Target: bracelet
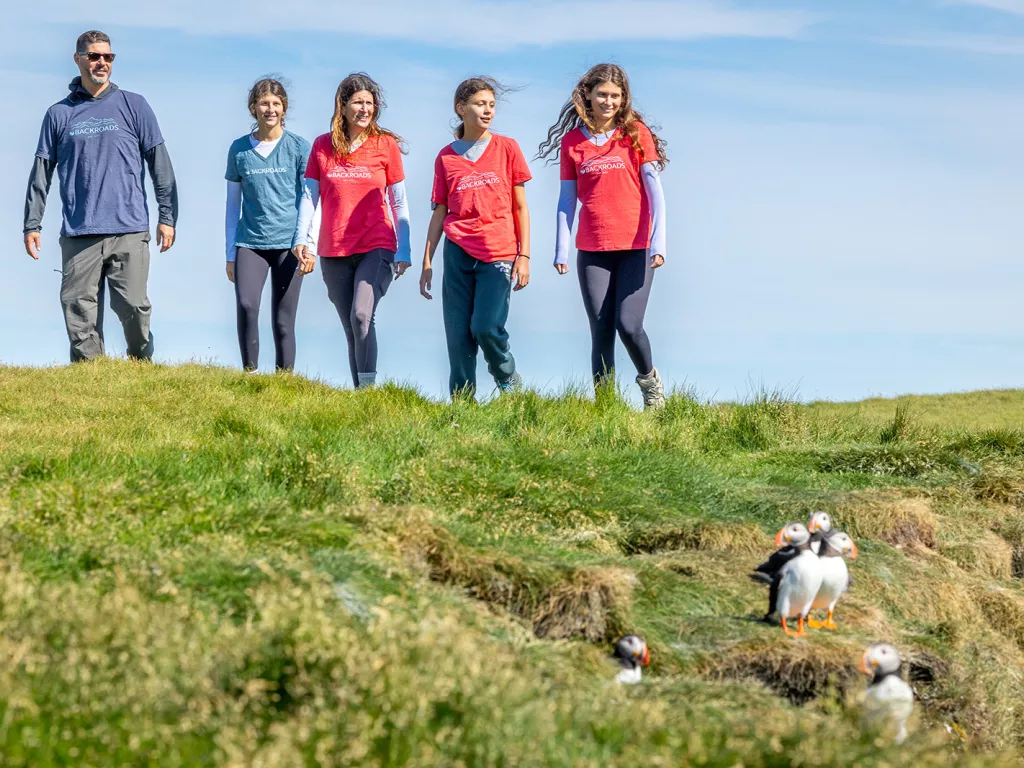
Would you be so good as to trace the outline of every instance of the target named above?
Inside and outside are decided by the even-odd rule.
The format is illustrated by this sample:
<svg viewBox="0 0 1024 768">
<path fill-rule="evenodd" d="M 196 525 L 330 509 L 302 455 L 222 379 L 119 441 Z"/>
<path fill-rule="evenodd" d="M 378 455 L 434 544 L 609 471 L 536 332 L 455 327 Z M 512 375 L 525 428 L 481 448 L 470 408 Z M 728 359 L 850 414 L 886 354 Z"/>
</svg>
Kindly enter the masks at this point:
<svg viewBox="0 0 1024 768">
<path fill-rule="evenodd" d="M 524 254 L 518 254 L 517 258 L 525 258 L 530 259 L 530 255 Z"/>
</svg>

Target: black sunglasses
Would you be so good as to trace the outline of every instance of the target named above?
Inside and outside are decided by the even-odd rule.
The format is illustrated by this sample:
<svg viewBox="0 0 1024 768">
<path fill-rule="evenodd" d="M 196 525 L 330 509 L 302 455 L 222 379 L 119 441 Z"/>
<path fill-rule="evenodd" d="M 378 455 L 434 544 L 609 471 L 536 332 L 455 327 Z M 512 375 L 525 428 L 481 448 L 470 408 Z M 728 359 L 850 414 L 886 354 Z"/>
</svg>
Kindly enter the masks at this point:
<svg viewBox="0 0 1024 768">
<path fill-rule="evenodd" d="M 109 64 L 114 61 L 116 54 L 112 53 L 88 52 L 78 52 L 77 55 L 87 57 L 90 62 L 96 62 L 102 59 L 105 62 Z"/>
</svg>

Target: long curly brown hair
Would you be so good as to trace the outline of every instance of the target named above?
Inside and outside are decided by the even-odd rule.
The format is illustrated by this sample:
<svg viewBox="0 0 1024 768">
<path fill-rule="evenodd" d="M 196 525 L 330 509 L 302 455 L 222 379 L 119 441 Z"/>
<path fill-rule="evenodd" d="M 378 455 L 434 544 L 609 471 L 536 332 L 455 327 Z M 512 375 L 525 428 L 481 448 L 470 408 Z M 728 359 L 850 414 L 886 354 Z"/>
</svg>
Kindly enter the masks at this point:
<svg viewBox="0 0 1024 768">
<path fill-rule="evenodd" d="M 342 80 L 336 92 L 334 114 L 331 127 L 332 143 L 335 154 L 342 158 L 347 157 L 352 150 L 347 131 L 348 125 L 344 113 L 344 107 L 355 94 L 361 91 L 367 91 L 371 93 L 374 103 L 374 111 L 369 125 L 362 135 L 364 139 L 375 136 L 389 136 L 396 140 L 402 153 L 406 152 L 405 141 L 397 134 L 379 126 L 379 117 L 386 107 L 382 89 L 369 75 L 363 72 L 351 74 Z"/>
<path fill-rule="evenodd" d="M 666 152 L 666 142 L 651 131 L 657 153 L 657 158 L 645 158 L 640 142 L 637 123 L 646 122 L 641 114 L 633 108 L 631 90 L 626 72 L 616 64 L 602 63 L 591 68 L 579 81 L 573 90 L 570 98 L 562 108 L 557 121 L 549 129 L 546 140 L 539 145 L 536 159 L 544 159 L 548 164 L 558 162 L 562 138 L 572 130 L 584 124 L 593 134 L 597 131 L 587 93 L 603 83 L 612 83 L 622 90 L 621 108 L 615 117 L 615 126 L 619 128 L 643 162 L 655 162 L 659 169 L 663 169 L 669 162 Z"/>
</svg>

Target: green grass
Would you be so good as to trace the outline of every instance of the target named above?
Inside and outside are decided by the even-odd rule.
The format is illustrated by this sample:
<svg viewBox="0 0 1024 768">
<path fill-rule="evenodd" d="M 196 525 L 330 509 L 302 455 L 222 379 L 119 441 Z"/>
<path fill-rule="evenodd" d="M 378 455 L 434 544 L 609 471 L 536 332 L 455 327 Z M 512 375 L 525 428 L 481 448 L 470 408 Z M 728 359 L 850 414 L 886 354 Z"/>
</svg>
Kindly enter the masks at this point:
<svg viewBox="0 0 1024 768">
<path fill-rule="evenodd" d="M 750 766 L 1006 764 L 1024 758 L 1024 403 L 1024 390 L 801 406 L 779 393 L 757 393 L 746 402 L 714 405 L 677 392 L 661 414 L 635 412 L 611 389 L 594 401 L 576 388 L 550 398 L 529 392 L 485 404 L 439 404 L 395 385 L 353 394 L 287 375 L 254 376 L 202 366 L 165 367 L 108 361 L 48 370 L 0 368 L 0 763 L 6 766 L 111 765 L 663 765 Z M 771 534 L 814 509 L 825 509 L 859 544 L 854 590 L 838 605 L 839 630 L 796 642 L 758 621 L 766 596 L 745 574 L 771 551 Z M 899 750 L 859 727 L 857 659 L 867 643 L 886 639 L 901 648 L 918 701 L 912 739 Z M 628 630 L 645 635 L 655 656 L 643 686 L 619 689 L 607 656 L 614 637 Z"/>
</svg>

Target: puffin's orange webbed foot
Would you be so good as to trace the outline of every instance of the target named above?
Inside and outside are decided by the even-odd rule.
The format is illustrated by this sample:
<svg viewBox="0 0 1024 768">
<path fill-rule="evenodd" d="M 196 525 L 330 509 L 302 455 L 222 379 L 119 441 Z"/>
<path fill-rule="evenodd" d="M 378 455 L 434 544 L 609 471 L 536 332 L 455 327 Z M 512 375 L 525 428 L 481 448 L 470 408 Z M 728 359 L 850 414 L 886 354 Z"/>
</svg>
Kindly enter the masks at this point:
<svg viewBox="0 0 1024 768">
<path fill-rule="evenodd" d="M 826 622 L 822 626 L 827 629 L 834 630 L 838 629 L 837 625 L 833 622 L 833 612 L 829 610 L 828 615 Z"/>
<path fill-rule="evenodd" d="M 806 623 L 809 628 L 814 629 L 820 629 L 823 627 L 827 626 L 827 623 L 818 622 L 818 621 L 812 618 L 808 618 Z"/>
<path fill-rule="evenodd" d="M 797 637 L 801 636 L 799 633 L 792 630 L 788 627 L 786 618 L 782 618 L 782 628 L 785 634 L 792 637 Z"/>
</svg>

